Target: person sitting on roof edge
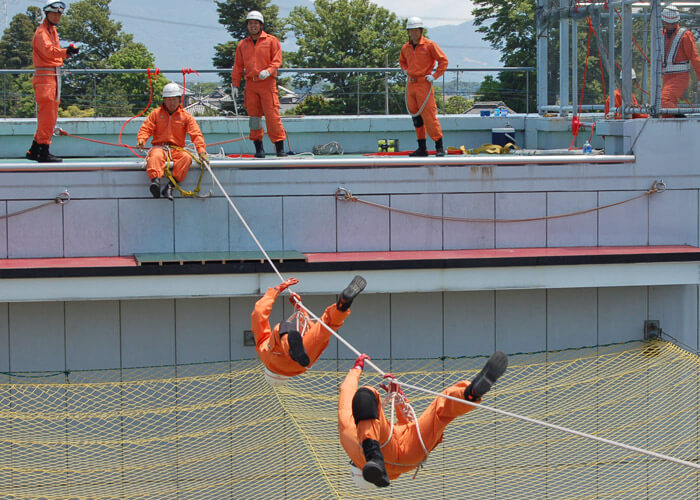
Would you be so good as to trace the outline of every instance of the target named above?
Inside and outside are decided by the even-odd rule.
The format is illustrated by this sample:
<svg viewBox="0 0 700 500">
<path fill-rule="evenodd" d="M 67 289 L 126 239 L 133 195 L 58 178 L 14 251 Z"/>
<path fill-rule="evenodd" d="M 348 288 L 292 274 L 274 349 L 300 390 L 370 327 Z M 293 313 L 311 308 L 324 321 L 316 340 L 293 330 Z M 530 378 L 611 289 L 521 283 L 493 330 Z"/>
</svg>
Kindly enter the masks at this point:
<svg viewBox="0 0 700 500">
<path fill-rule="evenodd" d="M 150 113 L 139 130 L 137 136 L 137 148 L 144 148 L 146 142 L 150 136 L 152 147 L 147 158 L 147 174 L 150 180 L 149 190 L 154 198 L 158 198 L 162 195 L 172 200 L 173 183 L 169 181 L 161 192 L 161 179 L 165 173 L 166 162 L 172 162 L 172 176 L 178 184 L 183 182 L 192 163 L 192 158 L 188 152 L 184 150 L 186 134 L 190 136 L 202 161 L 208 162 L 205 142 L 199 126 L 193 116 L 181 107 L 181 91 L 179 85 L 173 82 L 164 85 L 162 94 L 163 104 Z"/>
<path fill-rule="evenodd" d="M 290 278 L 280 284 L 268 289 L 264 296 L 256 302 L 251 318 L 257 353 L 264 366 L 264 376 L 271 385 L 283 385 L 290 377 L 302 374 L 316 362 L 329 344 L 331 333 L 318 322 L 311 321 L 305 311 L 297 307 L 295 314 L 297 322 L 285 321 L 271 328 L 269 318 L 275 301 L 278 295 L 290 286 L 295 285 L 300 281 L 294 278 Z M 366 286 L 366 280 L 360 276 L 355 276 L 348 286 L 340 293 L 337 302 L 327 307 L 320 320 L 336 332 L 350 314 L 350 305 Z M 293 292 L 290 300 L 294 305 L 300 300 L 298 295 Z"/>
<path fill-rule="evenodd" d="M 391 381 L 388 387 L 381 386 L 393 397 L 398 423 L 391 424 L 384 415 L 381 397 L 376 389 L 365 386 L 357 389 L 367 355 L 361 354 L 341 385 L 338 407 L 338 421 L 341 444 L 351 460 L 350 465 L 353 478 L 360 487 L 385 487 L 402 474 L 418 467 L 426 460 L 428 455 L 442 440 L 445 428 L 453 419 L 472 410 L 474 406 L 443 397 L 437 397 L 416 420 L 412 410 L 406 411 L 407 400 L 396 382 Z M 507 367 L 508 359 L 505 353 L 497 350 L 471 382 L 461 381 L 443 391 L 443 395 L 478 403 L 482 397 L 503 374 Z"/>
</svg>

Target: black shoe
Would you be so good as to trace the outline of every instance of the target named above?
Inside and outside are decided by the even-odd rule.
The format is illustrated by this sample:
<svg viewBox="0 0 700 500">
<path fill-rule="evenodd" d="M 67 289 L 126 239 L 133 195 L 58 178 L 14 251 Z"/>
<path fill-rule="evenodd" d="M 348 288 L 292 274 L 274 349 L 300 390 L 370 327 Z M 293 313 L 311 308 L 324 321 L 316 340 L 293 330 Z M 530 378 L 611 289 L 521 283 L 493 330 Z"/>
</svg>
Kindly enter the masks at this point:
<svg viewBox="0 0 700 500">
<path fill-rule="evenodd" d="M 436 141 L 435 142 L 435 146 L 436 152 L 435 156 L 437 157 L 441 157 L 445 156 L 445 153 L 443 145 L 443 141 L 442 137 Z"/>
<path fill-rule="evenodd" d="M 49 150 L 49 144 L 39 144 L 40 149 L 39 152 L 39 157 L 38 161 L 43 163 L 44 162 L 54 163 L 55 162 L 63 162 L 62 158 L 52 155 Z"/>
<path fill-rule="evenodd" d="M 285 153 L 284 148 L 284 142 L 285 141 L 281 140 L 275 143 L 276 153 L 277 157 L 287 157 L 287 153 Z"/>
<path fill-rule="evenodd" d="M 258 140 L 257 140 L 255 141 L 254 142 L 255 148 L 256 150 L 254 156 L 256 158 L 265 158 L 265 153 L 263 147 L 262 141 Z"/>
<path fill-rule="evenodd" d="M 508 359 L 506 354 L 500 351 L 496 351 L 489 359 L 481 370 L 471 382 L 471 383 L 465 390 L 465 399 L 472 401 L 476 401 L 489 391 L 498 378 L 502 376 L 506 370 L 508 363 Z"/>
<path fill-rule="evenodd" d="M 171 182 L 168 182 L 168 183 L 162 191 L 162 196 L 169 199 L 169 200 L 173 201 L 173 186 Z"/>
<path fill-rule="evenodd" d="M 366 280 L 359 275 L 354 277 L 350 284 L 341 292 L 336 306 L 338 310 L 343 312 L 348 310 L 354 299 L 358 295 L 363 291 L 366 286 Z"/>
<path fill-rule="evenodd" d="M 34 139 L 30 148 L 26 153 L 25 157 L 29 160 L 36 161 L 40 161 L 40 152 L 41 146 Z"/>
<path fill-rule="evenodd" d="M 291 358 L 302 366 L 304 367 L 309 366 L 310 360 L 305 350 L 301 335 L 298 331 L 294 330 L 287 333 L 289 346 L 289 353 Z"/>
<path fill-rule="evenodd" d="M 159 198 L 161 194 L 160 189 L 160 183 L 159 178 L 153 178 L 149 186 L 149 189 L 154 199 L 155 198 Z"/>
<path fill-rule="evenodd" d="M 424 157 L 428 156 L 428 154 L 426 144 L 426 139 L 418 139 L 418 147 L 414 152 L 410 153 L 409 152 L 409 156 L 414 157 Z"/>
<path fill-rule="evenodd" d="M 369 439 L 365 439 L 362 443 L 363 452 L 366 460 L 366 463 L 362 471 L 364 479 L 378 487 L 386 487 L 390 485 L 390 481 L 386 472 L 383 456 L 378 441 Z"/>
</svg>

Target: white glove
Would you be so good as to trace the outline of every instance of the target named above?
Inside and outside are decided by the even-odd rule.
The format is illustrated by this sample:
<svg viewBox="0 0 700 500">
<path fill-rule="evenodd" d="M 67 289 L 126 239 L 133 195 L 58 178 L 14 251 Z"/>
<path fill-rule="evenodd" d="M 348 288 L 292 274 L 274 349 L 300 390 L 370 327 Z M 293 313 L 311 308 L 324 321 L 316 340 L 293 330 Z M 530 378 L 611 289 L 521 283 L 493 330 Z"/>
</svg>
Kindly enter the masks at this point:
<svg viewBox="0 0 700 500">
<path fill-rule="evenodd" d="M 270 72 L 267 70 L 263 70 L 259 73 L 258 77 L 260 80 L 264 80 L 270 76 Z"/>
<path fill-rule="evenodd" d="M 431 75 L 433 74 L 427 74 L 425 78 L 427 82 L 431 83 L 434 82 L 435 78 Z"/>
<path fill-rule="evenodd" d="M 238 87 L 231 85 L 232 94 L 232 98 L 235 99 L 237 99 L 239 91 Z"/>
</svg>

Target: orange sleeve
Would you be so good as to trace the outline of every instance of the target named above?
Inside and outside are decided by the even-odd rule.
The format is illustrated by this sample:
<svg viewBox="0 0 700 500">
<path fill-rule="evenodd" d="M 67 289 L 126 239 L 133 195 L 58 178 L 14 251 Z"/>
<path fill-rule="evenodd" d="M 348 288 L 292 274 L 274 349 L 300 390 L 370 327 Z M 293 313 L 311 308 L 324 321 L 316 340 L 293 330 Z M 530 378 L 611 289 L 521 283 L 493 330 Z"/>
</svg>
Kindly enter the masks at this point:
<svg viewBox="0 0 700 500">
<path fill-rule="evenodd" d="M 680 47 L 681 57 L 684 59 L 689 60 L 698 78 L 700 79 L 700 58 L 698 55 L 694 37 L 691 31 L 687 30 L 684 34 L 681 40 Z"/>
<path fill-rule="evenodd" d="M 279 41 L 276 37 L 270 37 L 273 39 L 270 45 L 270 65 L 266 68 L 270 73 L 271 76 L 276 77 L 277 75 L 277 70 L 282 64 L 282 54 L 281 45 Z"/>
<path fill-rule="evenodd" d="M 137 134 L 137 142 L 145 142 L 154 134 L 156 126 L 156 118 L 158 111 L 161 108 L 156 108 L 151 112 L 141 126 Z"/>
<path fill-rule="evenodd" d="M 237 46 L 235 55 L 234 64 L 232 70 L 232 84 L 236 87 L 238 87 L 242 78 L 244 70 L 244 60 L 243 51 L 242 47 L 244 40 L 239 42 Z"/>
<path fill-rule="evenodd" d="M 399 59 L 399 63 L 402 70 L 407 70 L 408 66 L 408 62 L 405 53 L 405 49 L 406 45 L 404 45 L 401 50 Z"/>
<path fill-rule="evenodd" d="M 447 57 L 437 44 L 433 42 L 430 44 L 431 48 L 431 55 L 434 57 L 438 64 L 437 68 L 433 74 L 433 76 L 436 80 L 441 77 L 444 73 L 448 65 L 448 59 Z"/>
<path fill-rule="evenodd" d="M 194 117 L 188 113 L 186 126 L 187 128 L 187 132 L 195 146 L 198 153 L 202 153 L 206 151 L 206 144 L 202 134 L 201 130 L 196 121 Z"/>
<path fill-rule="evenodd" d="M 62 49 L 57 42 L 56 44 L 43 24 L 36 30 L 33 42 L 33 49 L 35 52 L 35 66 L 38 67 L 46 66 L 50 67 L 61 66 L 63 62 L 67 57 L 67 49 Z"/>
<path fill-rule="evenodd" d="M 604 105 L 605 105 L 604 113 L 606 116 L 609 115 L 610 107 L 610 97 L 608 96 L 607 95 L 605 101 Z"/>
<path fill-rule="evenodd" d="M 269 322 L 269 318 L 275 301 L 279 293 L 275 288 L 269 288 L 263 297 L 256 302 L 252 315 L 252 328 L 254 335 L 257 348 L 271 336 L 271 327 Z"/>
</svg>

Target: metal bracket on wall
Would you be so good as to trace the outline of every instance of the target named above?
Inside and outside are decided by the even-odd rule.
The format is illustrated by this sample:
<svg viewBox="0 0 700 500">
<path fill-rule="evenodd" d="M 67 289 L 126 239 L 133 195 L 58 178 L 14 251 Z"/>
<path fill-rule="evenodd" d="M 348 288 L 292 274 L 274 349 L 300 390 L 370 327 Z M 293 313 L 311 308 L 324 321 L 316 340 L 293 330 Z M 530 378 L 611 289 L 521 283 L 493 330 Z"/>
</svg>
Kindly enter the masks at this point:
<svg viewBox="0 0 700 500">
<path fill-rule="evenodd" d="M 244 330 L 243 335 L 243 345 L 246 346 L 255 346 L 255 340 L 253 331 L 249 330 Z"/>
<path fill-rule="evenodd" d="M 644 323 L 644 339 L 646 340 L 657 339 L 661 337 L 662 331 L 659 320 L 645 320 Z"/>
</svg>

